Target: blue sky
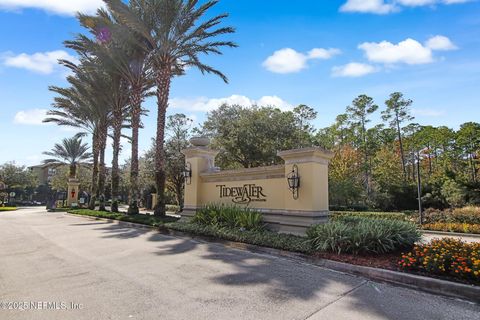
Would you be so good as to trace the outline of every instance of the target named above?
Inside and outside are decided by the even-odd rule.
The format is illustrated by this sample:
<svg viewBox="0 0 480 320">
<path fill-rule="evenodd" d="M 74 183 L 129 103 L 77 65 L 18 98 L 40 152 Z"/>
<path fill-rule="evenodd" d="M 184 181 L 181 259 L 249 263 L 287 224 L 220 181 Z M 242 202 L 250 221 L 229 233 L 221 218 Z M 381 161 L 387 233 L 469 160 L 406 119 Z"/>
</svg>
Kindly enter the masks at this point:
<svg viewBox="0 0 480 320">
<path fill-rule="evenodd" d="M 318 128 L 330 125 L 334 120 L 357 95 L 365 93 L 372 96 L 382 109 L 390 92 L 399 91 L 414 100 L 413 113 L 420 124 L 445 125 L 456 128 L 465 121 L 480 121 L 480 91 L 478 87 L 480 76 L 480 2 L 459 0 L 291 0 L 222 0 L 212 13 L 229 12 L 228 24 L 236 27 L 237 32 L 228 38 L 238 43 L 240 48 L 226 50 L 223 56 L 209 57 L 205 60 L 226 73 L 231 81 L 227 85 L 214 76 L 204 76 L 191 69 L 186 76 L 173 80 L 170 113 L 183 112 L 201 123 L 206 113 L 224 102 L 251 104 L 271 104 L 287 109 L 299 104 L 309 104 L 319 112 L 315 124 Z M 77 10 L 90 11 L 100 4 L 101 0 L 0 0 L 0 124 L 2 140 L 0 162 L 13 161 L 19 164 L 31 165 L 41 162 L 43 151 L 48 150 L 60 139 L 74 134 L 71 130 L 41 123 L 44 113 L 50 106 L 53 96 L 48 90 L 49 85 L 66 86 L 65 71 L 54 63 L 59 58 L 74 58 L 74 53 L 64 49 L 61 42 L 82 31 L 72 14 Z M 150 111 L 141 134 L 140 148 L 145 151 L 155 133 L 155 100 L 149 100 L 144 104 Z M 130 147 L 126 144 L 123 151 L 123 158 L 128 158 Z"/>
</svg>

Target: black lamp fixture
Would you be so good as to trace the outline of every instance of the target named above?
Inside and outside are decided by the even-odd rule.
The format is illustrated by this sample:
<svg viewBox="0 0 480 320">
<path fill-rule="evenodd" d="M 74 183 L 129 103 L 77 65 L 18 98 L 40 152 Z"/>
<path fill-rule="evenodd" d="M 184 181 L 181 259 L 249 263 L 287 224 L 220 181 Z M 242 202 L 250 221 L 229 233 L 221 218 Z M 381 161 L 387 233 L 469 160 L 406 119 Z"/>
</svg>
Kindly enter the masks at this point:
<svg viewBox="0 0 480 320">
<path fill-rule="evenodd" d="M 298 199 L 299 193 L 298 195 L 298 190 L 300 186 L 300 177 L 298 173 L 298 168 L 296 164 L 294 164 L 291 172 L 287 177 L 288 186 L 291 191 L 292 191 L 294 200 Z"/>
<path fill-rule="evenodd" d="M 185 183 L 188 185 L 192 184 L 191 183 L 192 172 L 191 165 L 188 161 L 185 166 L 185 168 L 183 174 L 185 179 Z"/>
</svg>

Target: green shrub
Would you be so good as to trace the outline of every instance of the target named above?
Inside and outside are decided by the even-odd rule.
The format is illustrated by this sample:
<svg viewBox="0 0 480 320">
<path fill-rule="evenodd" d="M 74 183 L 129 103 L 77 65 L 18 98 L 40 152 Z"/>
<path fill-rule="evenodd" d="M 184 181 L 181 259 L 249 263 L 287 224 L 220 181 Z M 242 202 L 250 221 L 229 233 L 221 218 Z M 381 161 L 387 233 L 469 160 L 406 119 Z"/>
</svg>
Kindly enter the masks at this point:
<svg viewBox="0 0 480 320">
<path fill-rule="evenodd" d="M 249 208 L 244 208 L 237 206 L 232 206 L 217 204 L 210 204 L 198 210 L 192 220 L 192 222 L 202 225 L 224 227 L 233 229 L 242 228 L 246 230 L 260 230 L 264 228 L 263 220 L 261 213 Z"/>
<path fill-rule="evenodd" d="M 480 224 L 480 207 L 471 206 L 467 206 L 467 207 L 451 209 L 442 210 L 434 209 L 428 209 L 424 211 L 424 223 L 430 224 L 437 223 L 455 223 L 476 224 Z M 418 219 L 418 214 L 416 216 Z"/>
<path fill-rule="evenodd" d="M 392 252 L 411 247 L 416 241 L 420 240 L 421 235 L 414 224 L 406 221 L 382 219 L 375 219 L 360 217 L 344 216 L 328 223 L 313 226 L 307 230 L 307 235 L 314 250 L 323 251 L 331 251 L 339 254 L 343 252 L 356 254 L 375 253 L 379 254 L 383 253 Z"/>
<path fill-rule="evenodd" d="M 336 211 L 332 213 L 331 219 L 334 220 L 347 216 L 360 217 L 379 219 L 398 220 L 405 220 L 407 219 L 407 215 L 403 213 L 399 212 L 360 212 L 340 211 Z"/>
<path fill-rule="evenodd" d="M 288 234 L 282 234 L 265 230 L 246 230 L 225 228 L 213 225 L 205 225 L 191 222 L 187 223 L 183 222 L 177 222 L 165 224 L 167 228 L 192 234 L 200 235 L 204 236 L 256 245 L 294 252 L 305 253 L 311 253 L 311 246 L 307 238 Z"/>
<path fill-rule="evenodd" d="M 180 207 L 178 205 L 174 205 L 171 204 L 167 205 L 166 206 L 166 210 L 167 212 L 171 212 L 178 213 L 180 211 Z"/>
</svg>

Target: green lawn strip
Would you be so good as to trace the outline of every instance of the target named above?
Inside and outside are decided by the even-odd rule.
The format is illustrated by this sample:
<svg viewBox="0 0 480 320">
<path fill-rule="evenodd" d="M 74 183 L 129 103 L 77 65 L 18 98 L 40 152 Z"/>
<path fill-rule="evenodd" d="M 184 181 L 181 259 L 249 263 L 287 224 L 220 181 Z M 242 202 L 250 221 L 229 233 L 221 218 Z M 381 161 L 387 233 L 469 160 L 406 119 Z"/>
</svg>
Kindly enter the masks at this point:
<svg viewBox="0 0 480 320">
<path fill-rule="evenodd" d="M 311 252 L 311 247 L 306 238 L 287 234 L 281 234 L 270 231 L 244 231 L 232 229 L 209 226 L 205 226 L 193 223 L 177 222 L 178 218 L 170 217 L 159 218 L 159 217 L 143 215 L 126 215 L 121 213 L 117 213 L 98 211 L 83 209 L 74 209 L 67 212 L 69 213 L 79 215 L 109 219 L 136 223 L 153 226 L 162 226 L 172 230 L 203 236 L 219 238 L 224 240 L 240 242 L 283 250 L 302 253 L 307 253 Z"/>
<path fill-rule="evenodd" d="M 115 213 L 111 212 L 99 211 L 84 209 L 74 209 L 66 211 L 69 213 L 79 215 L 108 219 L 141 224 L 145 225 L 156 226 L 160 226 L 166 223 L 170 222 L 174 222 L 178 220 L 178 218 L 166 216 L 167 217 L 159 217 L 140 214 L 136 215 L 128 215 L 121 213 Z"/>
<path fill-rule="evenodd" d="M 174 230 L 192 234 L 216 238 L 231 241 L 239 242 L 266 247 L 283 250 L 302 253 L 311 253 L 311 246 L 307 238 L 288 234 L 283 234 L 265 230 L 259 231 L 254 231 L 226 228 L 221 228 L 214 226 L 202 225 L 194 223 L 180 222 L 166 223 L 164 227 Z"/>
<path fill-rule="evenodd" d="M 0 207 L 0 211 L 15 211 L 19 208 L 14 207 Z"/>
</svg>

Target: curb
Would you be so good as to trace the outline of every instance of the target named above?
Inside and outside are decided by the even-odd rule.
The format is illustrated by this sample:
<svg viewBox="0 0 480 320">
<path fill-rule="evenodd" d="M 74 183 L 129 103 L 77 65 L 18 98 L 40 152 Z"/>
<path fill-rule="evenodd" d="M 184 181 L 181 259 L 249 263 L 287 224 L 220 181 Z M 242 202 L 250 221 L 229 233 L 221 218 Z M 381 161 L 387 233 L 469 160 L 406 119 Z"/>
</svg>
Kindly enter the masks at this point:
<svg viewBox="0 0 480 320">
<path fill-rule="evenodd" d="M 409 288 L 426 292 L 437 295 L 441 295 L 453 298 L 458 298 L 478 303 L 480 303 L 480 286 L 470 285 L 417 275 L 390 270 L 369 267 L 349 264 L 325 259 L 320 259 L 313 262 L 315 265 L 338 271 L 362 276 L 373 280 L 390 283 Z"/>
<path fill-rule="evenodd" d="M 350 264 L 331 260 L 314 258 L 303 254 L 282 250 L 243 243 L 219 239 L 206 236 L 196 235 L 170 229 L 162 226 L 158 227 L 117 220 L 65 213 L 66 215 L 110 222 L 132 227 L 157 231 L 161 234 L 176 237 L 185 237 L 206 242 L 220 244 L 230 248 L 257 253 L 262 253 L 285 258 L 301 262 L 306 262 L 321 267 L 340 272 L 364 277 L 376 281 L 384 282 L 437 295 L 441 295 L 453 298 L 457 298 L 471 301 L 480 304 L 480 286 L 470 285 L 417 275 L 390 270 Z"/>
<path fill-rule="evenodd" d="M 467 233 L 451 232 L 441 231 L 425 230 L 421 230 L 422 233 L 431 235 L 448 236 L 463 237 L 467 237 L 480 238 L 480 234 Z"/>
</svg>

